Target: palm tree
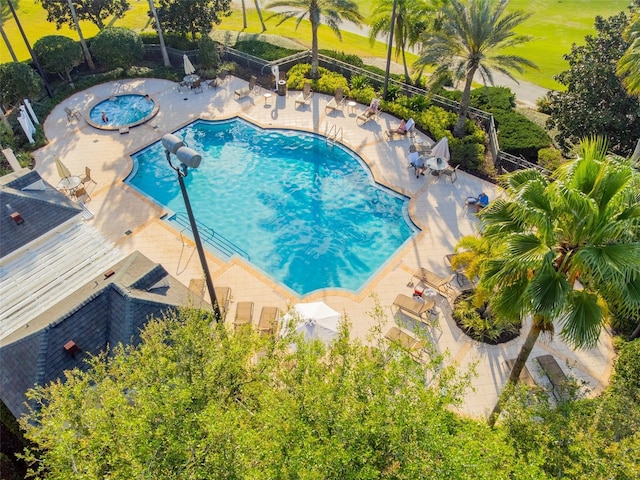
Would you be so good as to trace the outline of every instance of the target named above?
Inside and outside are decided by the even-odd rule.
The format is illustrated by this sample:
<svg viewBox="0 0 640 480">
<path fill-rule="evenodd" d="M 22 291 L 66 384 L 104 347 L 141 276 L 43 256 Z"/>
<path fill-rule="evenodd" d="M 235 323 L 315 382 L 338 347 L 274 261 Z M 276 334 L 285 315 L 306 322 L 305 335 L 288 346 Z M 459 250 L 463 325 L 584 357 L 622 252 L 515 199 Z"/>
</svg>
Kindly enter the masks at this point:
<svg viewBox="0 0 640 480">
<path fill-rule="evenodd" d="M 625 37 L 629 40 L 630 44 L 628 48 L 620 59 L 617 66 L 617 73 L 622 79 L 624 85 L 629 94 L 640 97 L 640 12 L 636 12 L 632 18 L 631 22 L 625 32 Z M 632 156 L 634 162 L 640 163 L 640 139 L 638 139 L 637 145 Z"/>
<path fill-rule="evenodd" d="M 406 50 L 416 45 L 434 7 L 423 0 L 397 0 L 394 30 L 394 38 L 396 57 L 401 56 L 404 69 L 405 83 L 411 83 L 406 57 Z M 381 33 L 390 35 L 392 9 L 394 0 L 378 0 L 371 15 L 369 40 L 372 45 Z"/>
<path fill-rule="evenodd" d="M 465 79 L 465 83 L 459 111 L 458 120 L 453 132 L 455 137 L 462 137 L 465 132 L 465 123 L 470 101 L 470 91 L 474 76 L 478 71 L 484 82 L 493 84 L 492 68 L 513 79 L 510 70 L 522 72 L 525 67 L 537 68 L 534 63 L 520 56 L 499 53 L 504 49 L 516 46 L 530 39 L 526 36 L 516 35 L 514 29 L 532 15 L 519 11 L 504 13 L 509 0 L 450 0 L 443 10 L 441 27 L 424 33 L 422 44 L 422 51 L 416 63 L 416 67 L 436 65 L 432 83 L 436 85 L 452 75 L 457 80 Z"/>
<path fill-rule="evenodd" d="M 555 321 L 561 328 L 561 337 L 576 347 L 591 347 L 597 343 L 600 331 L 607 317 L 607 306 L 614 307 L 619 314 L 632 314 L 640 309 L 640 183 L 640 176 L 627 161 L 606 158 L 607 144 L 601 139 L 582 140 L 579 151 L 579 158 L 562 166 L 551 181 L 535 170 L 518 171 L 507 175 L 505 189 L 508 196 L 496 200 L 480 213 L 483 235 L 486 240 L 498 244 L 497 255 L 483 263 L 480 286 L 491 292 L 490 303 L 493 312 L 498 316 L 515 319 L 531 316 L 531 327 L 506 384 L 515 384 L 541 332 L 553 332 Z M 491 426 L 495 423 L 509 389 L 504 390 L 489 419 Z"/>
<path fill-rule="evenodd" d="M 95 67 L 85 39 L 82 32 L 78 19 L 75 8 L 73 4 L 72 0 L 68 0 L 68 4 L 70 9 L 74 24 L 78 34 L 83 54 L 88 65 L 91 70 L 95 70 Z"/>
<path fill-rule="evenodd" d="M 254 4 L 261 24 L 263 32 L 267 30 L 266 26 L 264 22 L 258 0 L 254 0 Z M 246 29 L 248 28 L 247 19 L 245 1 L 246 0 L 241 0 L 241 4 L 243 16 L 243 28 Z"/>
<path fill-rule="evenodd" d="M 351 0 L 277 0 L 266 6 L 270 9 L 280 7 L 292 8 L 292 10 L 274 13 L 274 16 L 282 17 L 282 20 L 277 24 L 279 25 L 290 18 L 297 17 L 297 27 L 307 16 L 311 24 L 312 34 L 312 47 L 311 78 L 317 78 L 318 74 L 318 29 L 322 20 L 327 24 L 341 41 L 341 33 L 339 27 L 344 19 L 360 26 L 364 19 L 359 12 L 357 3 Z"/>
</svg>

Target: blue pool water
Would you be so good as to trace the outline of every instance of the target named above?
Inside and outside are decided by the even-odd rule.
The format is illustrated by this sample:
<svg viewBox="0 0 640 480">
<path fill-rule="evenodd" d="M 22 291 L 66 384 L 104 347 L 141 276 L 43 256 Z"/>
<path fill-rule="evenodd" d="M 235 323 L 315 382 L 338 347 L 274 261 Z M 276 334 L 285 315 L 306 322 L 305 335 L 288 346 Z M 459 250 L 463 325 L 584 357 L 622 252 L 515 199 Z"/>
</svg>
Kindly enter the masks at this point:
<svg viewBox="0 0 640 480">
<path fill-rule="evenodd" d="M 185 180 L 201 236 L 208 247 L 220 241 L 229 241 L 231 251 L 244 257 L 275 280 L 301 295 L 323 288 L 339 288 L 357 292 L 387 260 L 418 231 L 407 216 L 408 198 L 375 184 L 368 168 L 355 154 L 340 146 L 327 146 L 324 137 L 290 130 L 264 130 L 240 119 L 213 122 L 198 120 L 175 133 L 204 157 L 198 170 L 190 170 Z M 187 231 L 188 222 L 176 174 L 168 165 L 162 145 L 158 142 L 133 155 L 137 168 L 128 182 L 176 214 L 170 219 L 178 229 Z"/>
<path fill-rule="evenodd" d="M 91 108 L 89 117 L 94 126 L 100 128 L 105 127 L 113 129 L 125 126 L 133 126 L 148 120 L 155 112 L 155 103 L 151 98 L 147 99 L 144 95 L 134 94 L 127 94 L 123 95 L 118 95 L 102 101 Z M 103 111 L 108 121 L 103 121 L 102 113 Z"/>
</svg>

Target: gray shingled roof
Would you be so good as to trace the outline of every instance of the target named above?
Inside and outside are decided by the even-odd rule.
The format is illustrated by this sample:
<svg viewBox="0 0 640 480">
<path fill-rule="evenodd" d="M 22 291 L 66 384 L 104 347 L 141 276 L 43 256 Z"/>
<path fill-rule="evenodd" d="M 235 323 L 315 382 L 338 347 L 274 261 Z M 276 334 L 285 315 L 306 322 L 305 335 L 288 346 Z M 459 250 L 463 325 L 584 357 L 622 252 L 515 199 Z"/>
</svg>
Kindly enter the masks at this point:
<svg viewBox="0 0 640 480">
<path fill-rule="evenodd" d="M 0 243 L 0 259 L 21 248 L 55 228 L 61 225 L 82 212 L 80 207 L 43 180 L 37 172 L 33 171 L 22 170 L 0 178 Z M 18 225 L 9 217 L 12 212 L 18 212 L 24 220 L 23 224 Z M 34 188 L 42 187 L 45 189 L 29 189 L 30 185 Z"/>
<path fill-rule="evenodd" d="M 111 277 L 102 274 L 93 278 L 74 292 L 31 321 L 27 326 L 4 339 L 0 348 L 0 396 L 16 418 L 27 412 L 25 392 L 35 385 L 43 385 L 63 376 L 63 371 L 75 368 L 86 368 L 85 359 L 119 343 L 127 344 L 139 342 L 139 331 L 151 317 L 157 317 L 170 308 L 189 303 L 192 294 L 185 286 L 169 275 L 162 266 L 154 263 L 139 252 L 135 252 L 113 266 Z M 64 347 L 71 340 L 80 350 L 72 356 Z"/>
</svg>

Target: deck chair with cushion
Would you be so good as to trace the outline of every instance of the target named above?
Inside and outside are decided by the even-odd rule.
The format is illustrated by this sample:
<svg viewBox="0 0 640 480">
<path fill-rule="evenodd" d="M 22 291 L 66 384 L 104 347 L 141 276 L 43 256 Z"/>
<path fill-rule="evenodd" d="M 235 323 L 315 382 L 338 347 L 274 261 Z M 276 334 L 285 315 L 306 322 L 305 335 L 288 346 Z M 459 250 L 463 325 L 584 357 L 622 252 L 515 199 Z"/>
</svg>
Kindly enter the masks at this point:
<svg viewBox="0 0 640 480">
<path fill-rule="evenodd" d="M 325 107 L 325 111 L 329 110 L 333 112 L 337 109 L 342 109 L 344 105 L 345 101 L 344 92 L 342 88 L 337 88 L 334 94 L 334 97 L 329 101 Z"/>
<path fill-rule="evenodd" d="M 276 307 L 263 307 L 260 316 L 258 324 L 258 333 L 265 334 L 272 335 L 278 332 L 278 324 L 280 316 L 280 310 Z"/>
<path fill-rule="evenodd" d="M 237 100 L 256 93 L 258 88 L 257 83 L 257 76 L 251 76 L 250 80 L 248 85 L 237 90 L 235 90 L 234 94 Z"/>
<path fill-rule="evenodd" d="M 71 109 L 67 107 L 63 107 L 66 114 L 68 122 L 71 122 L 74 117 L 77 121 L 81 121 L 82 115 L 77 109 Z"/>
<path fill-rule="evenodd" d="M 254 303 L 252 302 L 238 302 L 236 306 L 236 315 L 233 324 L 236 329 L 245 325 L 251 325 L 253 315 Z"/>
<path fill-rule="evenodd" d="M 311 90 L 311 83 L 306 81 L 301 92 L 295 100 L 295 108 L 299 105 L 305 106 L 306 105 L 310 105 L 313 94 Z"/>
<path fill-rule="evenodd" d="M 362 125 L 373 119 L 377 119 L 380 111 L 380 100 L 374 97 L 371 101 L 370 105 L 363 113 L 359 114 L 356 118 L 356 122 L 358 125 Z"/>
<path fill-rule="evenodd" d="M 442 277 L 433 272 L 421 267 L 414 273 L 414 277 L 418 278 L 422 282 L 429 287 L 433 288 L 445 297 L 451 300 L 455 299 L 458 293 L 450 283 L 456 278 L 456 272 L 446 277 Z"/>
</svg>

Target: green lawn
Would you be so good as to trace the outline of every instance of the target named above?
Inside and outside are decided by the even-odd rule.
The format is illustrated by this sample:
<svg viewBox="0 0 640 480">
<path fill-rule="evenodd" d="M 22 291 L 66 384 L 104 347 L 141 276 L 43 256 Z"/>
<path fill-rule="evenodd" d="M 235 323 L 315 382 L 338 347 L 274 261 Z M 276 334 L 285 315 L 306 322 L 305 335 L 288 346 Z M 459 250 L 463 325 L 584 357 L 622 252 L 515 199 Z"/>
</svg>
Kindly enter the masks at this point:
<svg viewBox="0 0 640 480">
<path fill-rule="evenodd" d="M 511 0 L 510 8 L 533 12 L 533 16 L 522 26 L 519 33 L 532 36 L 532 41 L 517 48 L 514 52 L 535 62 L 541 69 L 528 71 L 519 77 L 550 89 L 561 87 L 551 77 L 566 69 L 568 64 L 561 57 L 569 51 L 573 43 L 582 44 L 586 34 L 594 33 L 593 22 L 596 15 L 609 16 L 625 9 L 629 0 L 539 0 L 535 2 L 528 0 Z M 33 44 L 39 38 L 45 35 L 59 34 L 77 38 L 75 32 L 65 27 L 57 31 L 54 24 L 46 22 L 46 12 L 31 0 L 13 0 L 18 7 L 18 14 L 29 41 Z M 385 58 L 387 49 L 381 44 L 369 46 L 368 40 L 357 35 L 345 33 L 341 44 L 329 29 L 323 27 L 320 32 L 320 47 L 343 51 L 365 57 L 377 56 Z M 149 27 L 148 4 L 142 0 L 130 0 L 131 8 L 123 18 L 112 21 L 114 25 L 127 27 L 139 31 Z M 291 20 L 276 29 L 276 19 L 267 20 L 268 33 L 278 33 L 300 42 L 304 46 L 310 46 L 310 27 L 304 23 L 295 31 L 295 21 Z M 4 23 L 4 28 L 19 59 L 26 60 L 29 56 L 13 18 Z M 225 18 L 219 29 L 242 31 L 242 14 L 236 10 L 231 17 Z M 255 11 L 249 9 L 247 33 L 260 33 L 261 29 Z M 365 16 L 370 14 L 373 4 L 372 0 L 356 0 Z M 97 28 L 85 21 L 82 25 L 84 35 L 88 37 L 97 34 Z M 0 41 L 0 62 L 10 62 L 10 56 L 4 43 Z M 265 11 L 265 19 L 269 16 Z"/>
</svg>

